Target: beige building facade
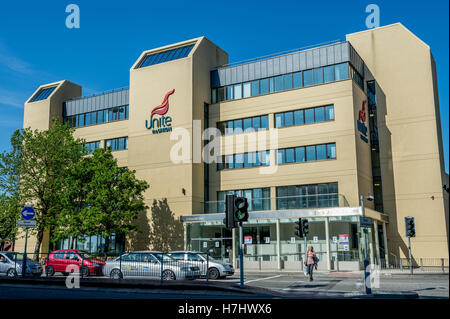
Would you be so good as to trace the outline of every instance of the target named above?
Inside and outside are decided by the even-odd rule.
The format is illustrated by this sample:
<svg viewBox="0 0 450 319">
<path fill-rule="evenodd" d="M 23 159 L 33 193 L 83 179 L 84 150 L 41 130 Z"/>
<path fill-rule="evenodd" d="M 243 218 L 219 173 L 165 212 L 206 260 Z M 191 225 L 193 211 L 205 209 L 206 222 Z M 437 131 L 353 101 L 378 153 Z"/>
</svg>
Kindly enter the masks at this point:
<svg viewBox="0 0 450 319">
<path fill-rule="evenodd" d="M 111 147 L 119 165 L 136 171 L 136 176 L 147 181 L 150 186 L 145 195 L 147 205 L 151 207 L 154 200 L 166 199 L 171 210 L 184 227 L 184 249 L 210 252 L 213 257 L 230 261 L 237 267 L 238 231 L 223 227 L 225 194 L 244 196 L 249 200 L 250 217 L 244 228 L 246 265 L 251 269 L 297 269 L 305 249 L 305 240 L 295 236 L 295 221 L 305 217 L 311 222 L 306 244 L 315 246 L 323 269 L 359 269 L 366 249 L 372 263 L 386 267 L 408 256 L 404 217 L 413 216 L 416 222 L 416 237 L 412 238 L 412 253 L 415 263 L 424 258 L 448 258 L 448 193 L 444 192 L 445 177 L 435 64 L 429 47 L 399 23 L 348 35 L 346 41 L 228 65 L 228 54 L 205 37 L 190 40 L 143 52 L 130 69 L 130 87 L 88 97 L 81 97 L 81 87 L 66 80 L 40 86 L 25 104 L 24 127 L 47 130 L 54 116 L 76 128 L 75 136 L 85 139 L 87 148 Z M 112 250 L 151 249 L 146 231 L 132 238 L 115 238 Z M 93 236 L 80 247 L 92 251 L 103 250 L 101 237 Z M 150 209 L 139 216 L 138 225 L 147 230 L 152 227 L 152 213 Z M 363 229 L 359 221 L 364 212 L 372 227 Z M 367 249 L 362 238 L 365 229 L 368 236 Z M 23 249 L 23 242 L 17 241 L 16 251 Z M 365 203 L 362 212 L 361 195 Z"/>
</svg>

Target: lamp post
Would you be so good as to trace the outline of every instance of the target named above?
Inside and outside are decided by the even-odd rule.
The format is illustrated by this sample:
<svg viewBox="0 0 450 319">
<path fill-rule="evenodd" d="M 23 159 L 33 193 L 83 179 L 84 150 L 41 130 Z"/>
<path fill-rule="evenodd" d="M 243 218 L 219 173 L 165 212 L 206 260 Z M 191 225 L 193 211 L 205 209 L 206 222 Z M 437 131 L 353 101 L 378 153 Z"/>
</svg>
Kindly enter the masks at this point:
<svg viewBox="0 0 450 319">
<path fill-rule="evenodd" d="M 364 270 L 364 282 L 365 290 L 366 294 L 371 294 L 371 293 L 370 270 L 368 266 L 369 266 L 369 262 L 367 256 L 367 246 L 366 229 L 363 230 L 364 248 L 364 264 L 363 262 Z M 361 195 L 360 197 L 362 213 L 362 217 L 365 217 L 365 211 L 364 200 L 366 199 L 369 201 L 373 201 L 375 197 L 371 196 L 365 196 Z"/>
</svg>

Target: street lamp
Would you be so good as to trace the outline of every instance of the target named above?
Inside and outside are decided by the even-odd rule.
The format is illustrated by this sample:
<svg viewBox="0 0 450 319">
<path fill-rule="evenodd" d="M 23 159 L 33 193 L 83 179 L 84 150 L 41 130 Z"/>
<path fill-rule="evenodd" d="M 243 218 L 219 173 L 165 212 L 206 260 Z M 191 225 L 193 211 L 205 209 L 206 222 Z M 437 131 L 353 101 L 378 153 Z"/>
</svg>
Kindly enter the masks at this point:
<svg viewBox="0 0 450 319">
<path fill-rule="evenodd" d="M 371 293 L 370 270 L 368 266 L 369 266 L 369 262 L 367 256 L 367 246 L 366 231 L 364 228 L 363 232 L 364 244 L 364 280 L 365 290 L 366 294 L 371 294 Z M 369 201 L 373 201 L 374 197 L 371 195 L 366 196 L 362 195 L 360 197 L 362 213 L 362 217 L 364 218 L 365 216 L 365 212 L 364 199 L 366 199 Z"/>
</svg>

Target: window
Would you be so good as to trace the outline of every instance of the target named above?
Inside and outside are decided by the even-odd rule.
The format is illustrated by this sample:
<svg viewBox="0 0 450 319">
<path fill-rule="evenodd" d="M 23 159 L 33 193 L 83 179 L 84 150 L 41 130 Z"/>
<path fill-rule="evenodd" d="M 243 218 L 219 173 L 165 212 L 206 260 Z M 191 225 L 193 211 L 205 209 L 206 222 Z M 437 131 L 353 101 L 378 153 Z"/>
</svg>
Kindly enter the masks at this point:
<svg viewBox="0 0 450 319">
<path fill-rule="evenodd" d="M 252 122 L 252 118 L 247 118 L 243 120 L 243 128 L 244 132 L 247 132 L 249 130 L 253 130 Z"/>
<path fill-rule="evenodd" d="M 334 120 L 334 106 L 332 105 L 330 105 L 325 107 L 325 120 Z"/>
<path fill-rule="evenodd" d="M 314 108 L 315 118 L 315 122 L 320 122 L 325 120 L 325 111 L 324 107 L 316 107 L 318 108 Z"/>
<path fill-rule="evenodd" d="M 296 88 L 301 88 L 302 86 L 302 72 L 295 72 L 297 73 L 293 73 L 293 87 Z"/>
<path fill-rule="evenodd" d="M 317 160 L 326 160 L 327 158 L 327 152 L 326 145 L 324 144 L 322 145 L 317 145 L 316 148 Z"/>
<path fill-rule="evenodd" d="M 145 56 L 137 66 L 136 68 L 140 68 L 161 63 L 183 58 L 187 57 L 190 52 L 194 46 L 194 43 L 183 47 L 172 49 L 162 52 L 155 53 L 151 53 Z"/>
<path fill-rule="evenodd" d="M 275 92 L 278 92 L 283 90 L 283 78 L 282 76 L 278 76 L 274 78 L 275 84 Z"/>
<path fill-rule="evenodd" d="M 285 151 L 284 149 L 280 149 L 278 150 L 277 151 L 277 164 L 284 164 L 285 162 Z"/>
<path fill-rule="evenodd" d="M 335 76 L 335 80 L 337 81 L 341 80 L 348 79 L 348 67 L 347 63 L 342 63 L 334 66 Z"/>
<path fill-rule="evenodd" d="M 93 142 L 89 142 L 84 144 L 84 148 L 85 147 L 88 154 L 92 154 L 95 150 L 95 149 L 100 148 L 100 141 L 95 141 Z"/>
<path fill-rule="evenodd" d="M 217 170 L 222 170 L 223 168 L 228 169 L 234 169 L 255 167 L 262 166 L 270 165 L 270 151 L 261 151 L 259 152 L 255 152 L 227 155 L 223 157 L 222 161 L 225 162 L 225 166 L 219 163 L 217 165 Z"/>
<path fill-rule="evenodd" d="M 283 186 L 276 188 L 277 200 L 277 209 L 296 209 L 307 208 L 330 207 L 335 207 L 339 206 L 338 200 L 338 186 L 336 182 L 332 183 L 328 183 L 307 185 Z"/>
<path fill-rule="evenodd" d="M 232 120 L 233 121 L 221 122 L 217 123 L 217 127 L 221 133 L 226 135 L 233 134 L 238 134 L 244 132 L 248 132 L 268 129 L 268 114 L 263 116 L 258 116 L 249 118 Z"/>
<path fill-rule="evenodd" d="M 283 115 L 283 113 L 277 113 L 279 114 L 275 114 L 275 126 L 276 128 L 280 128 L 284 126 Z"/>
<path fill-rule="evenodd" d="M 243 84 L 243 97 L 246 98 L 251 96 L 251 86 L 250 82 L 247 82 Z"/>
<path fill-rule="evenodd" d="M 303 147 L 296 147 L 295 150 L 295 162 L 305 162 L 306 158 L 305 157 L 305 148 Z"/>
<path fill-rule="evenodd" d="M 219 201 L 224 201 L 226 194 L 241 196 L 247 197 L 249 206 L 248 209 L 250 211 L 270 210 L 270 188 L 256 188 L 254 189 L 238 190 L 222 191 L 217 193 L 217 197 Z M 221 211 L 224 211 L 225 206 L 223 204 Z"/>
<path fill-rule="evenodd" d="M 323 69 L 321 68 L 317 68 L 315 69 L 314 70 L 314 84 L 322 84 L 323 82 Z"/>
<path fill-rule="evenodd" d="M 256 117 L 252 118 L 252 128 L 256 131 L 258 131 L 261 127 L 261 118 L 259 117 Z"/>
<path fill-rule="evenodd" d="M 290 149 L 286 149 L 285 154 L 285 163 L 293 163 L 295 159 L 295 157 L 294 148 L 288 148 Z"/>
<path fill-rule="evenodd" d="M 311 70 L 307 70 L 303 72 L 303 83 L 304 87 L 310 86 L 313 85 L 313 71 Z"/>
<path fill-rule="evenodd" d="M 294 112 L 285 112 L 284 115 L 284 126 L 292 126 L 294 124 L 293 113 Z"/>
<path fill-rule="evenodd" d="M 241 99 L 242 97 L 242 86 L 241 84 L 237 84 L 235 85 L 234 86 L 234 99 Z"/>
<path fill-rule="evenodd" d="M 336 144 L 334 143 L 330 144 L 327 144 L 327 158 L 331 159 L 335 159 L 336 157 Z"/>
<path fill-rule="evenodd" d="M 304 110 L 305 116 L 305 124 L 309 124 L 314 123 L 314 109 L 312 108 L 310 109 L 306 109 Z"/>
<path fill-rule="evenodd" d="M 303 110 L 298 110 L 294 112 L 294 125 L 300 125 L 304 124 Z"/>
<path fill-rule="evenodd" d="M 315 161 L 316 159 L 316 150 L 315 146 L 307 146 L 306 149 L 306 160 L 309 161 Z"/>
<path fill-rule="evenodd" d="M 257 79 L 256 81 L 252 81 L 251 84 L 251 94 L 252 96 L 256 96 L 259 95 L 259 82 Z"/>
<path fill-rule="evenodd" d="M 217 103 L 217 89 L 212 89 L 211 92 L 211 103 L 213 104 Z"/>
<path fill-rule="evenodd" d="M 283 76 L 283 86 L 284 90 L 287 90 L 292 89 L 292 74 L 288 74 Z"/>
<path fill-rule="evenodd" d="M 334 66 L 326 66 L 328 67 L 324 67 L 323 72 L 324 70 L 324 82 L 327 83 L 334 81 Z"/>
<path fill-rule="evenodd" d="M 226 100 L 229 101 L 227 100 L 232 100 L 233 98 L 233 86 L 229 85 L 231 86 L 227 86 L 226 89 Z"/>
<path fill-rule="evenodd" d="M 30 101 L 31 102 L 33 102 L 47 99 L 55 89 L 57 87 L 55 86 L 47 88 L 45 88 L 41 89 Z"/>
<path fill-rule="evenodd" d="M 266 116 L 261 116 L 261 129 L 269 129 L 269 122 L 268 115 L 264 115 Z"/>
<path fill-rule="evenodd" d="M 217 94 L 218 102 L 221 102 L 225 100 L 225 88 L 223 87 L 221 87 L 217 89 Z"/>
<path fill-rule="evenodd" d="M 269 79 L 264 79 L 260 80 L 260 94 L 262 95 L 264 94 L 268 94 L 269 92 Z"/>
<path fill-rule="evenodd" d="M 242 120 L 240 119 L 233 121 L 234 127 L 233 133 L 236 134 L 242 133 L 243 132 L 242 125 Z"/>
<path fill-rule="evenodd" d="M 111 148 L 112 151 L 124 150 L 128 149 L 128 137 L 121 137 L 123 138 L 118 138 L 106 140 L 105 143 L 105 148 Z"/>
</svg>

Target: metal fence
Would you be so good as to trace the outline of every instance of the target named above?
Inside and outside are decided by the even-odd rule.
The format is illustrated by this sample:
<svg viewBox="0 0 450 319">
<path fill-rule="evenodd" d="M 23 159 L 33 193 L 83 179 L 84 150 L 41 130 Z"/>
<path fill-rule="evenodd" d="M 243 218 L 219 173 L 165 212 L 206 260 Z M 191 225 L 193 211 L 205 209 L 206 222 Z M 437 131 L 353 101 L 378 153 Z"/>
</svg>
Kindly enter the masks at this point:
<svg viewBox="0 0 450 319">
<path fill-rule="evenodd" d="M 389 265 L 387 265 L 385 259 L 380 259 L 380 268 L 383 270 L 388 270 L 406 272 L 410 272 L 411 270 L 415 273 L 435 272 L 440 273 L 449 273 L 449 258 L 413 258 L 411 265 L 409 258 L 398 258 L 395 256 L 390 256 Z"/>
<path fill-rule="evenodd" d="M 0 252 L 0 275 L 7 276 L 11 278 L 22 277 L 31 277 L 38 278 L 66 276 L 72 273 L 78 273 L 82 278 L 95 277 L 109 278 L 119 280 L 130 278 L 160 280 L 161 282 L 169 280 L 193 280 L 203 278 L 207 281 L 211 278 L 217 278 L 221 275 L 215 273 L 217 269 L 210 266 L 210 258 L 208 253 L 186 253 L 154 252 L 137 252 L 93 254 L 85 252 L 72 250 L 63 250 L 50 253 L 27 254 L 25 259 L 23 253 L 11 252 Z"/>
</svg>

